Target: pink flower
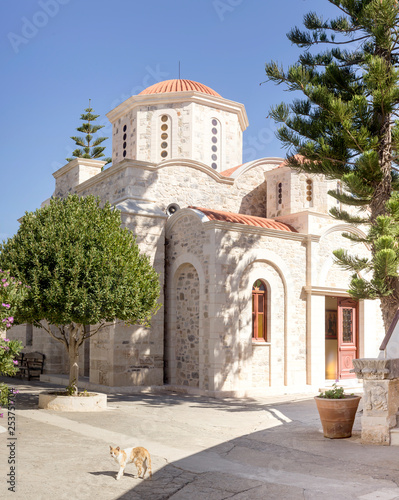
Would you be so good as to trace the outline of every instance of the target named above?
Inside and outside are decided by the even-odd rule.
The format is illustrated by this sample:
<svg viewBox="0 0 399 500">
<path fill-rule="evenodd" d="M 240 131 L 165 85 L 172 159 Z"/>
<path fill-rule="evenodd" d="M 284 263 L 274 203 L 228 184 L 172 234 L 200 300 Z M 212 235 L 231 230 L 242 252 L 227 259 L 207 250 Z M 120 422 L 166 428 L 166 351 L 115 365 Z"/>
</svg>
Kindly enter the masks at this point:
<svg viewBox="0 0 399 500">
<path fill-rule="evenodd" d="M 10 308 L 10 304 L 8 304 L 2 303 L 2 306 L 8 309 Z"/>
<path fill-rule="evenodd" d="M 14 318 L 12 317 L 8 317 L 8 320 L 11 324 L 14 320 Z"/>
<path fill-rule="evenodd" d="M 9 286 L 9 282 L 8 284 L 7 282 L 3 284 L 3 287 L 5 287 Z M 2 281 L 4 281 L 3 279 Z"/>
<path fill-rule="evenodd" d="M 6 282 L 7 280 L 8 279 L 4 278 L 3 277 L 2 282 Z"/>
<path fill-rule="evenodd" d="M 6 338 L 2 340 L 6 341 L 4 342 L 9 342 L 10 340 L 11 339 Z"/>
<path fill-rule="evenodd" d="M 18 365 L 18 361 L 17 360 L 13 360 L 13 363 L 16 365 Z"/>
<path fill-rule="evenodd" d="M 0 413 L 0 418 L 3 418 L 3 413 Z"/>
</svg>

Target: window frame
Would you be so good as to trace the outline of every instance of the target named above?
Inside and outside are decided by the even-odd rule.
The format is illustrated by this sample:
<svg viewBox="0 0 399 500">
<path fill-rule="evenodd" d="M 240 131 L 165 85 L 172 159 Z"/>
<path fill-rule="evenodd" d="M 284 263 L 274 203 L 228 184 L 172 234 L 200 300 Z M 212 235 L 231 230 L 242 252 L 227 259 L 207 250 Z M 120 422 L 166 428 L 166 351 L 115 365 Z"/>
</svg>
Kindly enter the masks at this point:
<svg viewBox="0 0 399 500">
<path fill-rule="evenodd" d="M 259 342 L 265 343 L 268 342 L 268 330 L 267 326 L 268 312 L 268 290 L 265 281 L 261 279 L 258 279 L 253 283 L 251 295 L 252 305 L 252 342 L 258 343 Z M 263 317 L 263 336 L 259 336 L 259 329 L 258 325 L 260 315 L 264 316 Z M 259 312 L 259 297 L 263 297 L 263 312 Z M 264 290 L 259 289 L 262 284 L 264 289 Z"/>
</svg>

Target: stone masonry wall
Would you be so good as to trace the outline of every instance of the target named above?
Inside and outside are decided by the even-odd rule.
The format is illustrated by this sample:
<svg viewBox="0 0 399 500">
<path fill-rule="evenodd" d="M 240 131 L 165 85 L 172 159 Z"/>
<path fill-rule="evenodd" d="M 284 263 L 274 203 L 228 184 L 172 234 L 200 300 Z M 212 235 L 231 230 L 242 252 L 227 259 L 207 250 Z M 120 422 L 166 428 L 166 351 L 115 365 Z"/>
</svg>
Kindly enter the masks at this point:
<svg viewBox="0 0 399 500">
<path fill-rule="evenodd" d="M 191 387 L 199 387 L 199 280 L 198 275 L 194 267 L 189 263 L 179 269 L 179 274 L 177 278 L 176 297 L 177 310 L 176 311 L 176 349 L 177 375 L 176 383 L 179 385 L 187 385 Z"/>
<path fill-rule="evenodd" d="M 96 183 L 89 186 L 84 184 L 78 188 L 79 194 L 84 195 L 93 194 L 111 202 L 124 197 L 130 197 L 154 201 L 163 211 L 171 203 L 177 203 L 183 208 L 189 206 L 203 207 L 266 217 L 265 195 L 266 189 L 263 173 L 269 166 L 259 166 L 246 172 L 232 183 L 225 179 L 217 180 L 209 173 L 187 166 L 161 166 L 155 170 L 145 170 L 128 164 L 122 170 L 111 167 L 96 177 Z"/>
<path fill-rule="evenodd" d="M 209 385 L 199 385 L 202 389 L 231 391 L 269 386 L 267 348 L 263 350 L 263 360 L 252 359 L 252 322 L 251 299 L 252 281 L 240 286 L 242 277 L 247 273 L 252 277 L 262 272 L 262 277 L 271 284 L 270 345 L 273 360 L 271 384 L 275 386 L 284 384 L 285 358 L 292 376 L 292 380 L 303 381 L 306 368 L 306 305 L 301 295 L 303 285 L 305 281 L 305 261 L 306 249 L 300 241 L 283 239 L 256 231 L 252 234 L 247 226 L 245 232 L 229 230 L 215 229 L 212 223 L 201 224 L 197 216 L 179 215 L 179 221 L 168 232 L 167 254 L 169 265 L 193 257 L 200 267 L 204 277 L 204 290 L 200 314 L 202 325 L 204 365 L 210 376 Z M 291 300 L 287 303 L 287 292 L 283 287 L 282 272 L 287 280 Z M 248 258 L 248 254 L 256 254 L 242 270 L 240 265 Z M 288 303 L 287 322 L 285 326 L 284 306 Z M 285 346 L 284 331 L 287 335 L 288 352 L 284 352 Z M 271 266 L 267 260 L 276 255 L 276 262 Z M 284 270 L 278 270 L 278 260 L 282 260 Z M 253 368 L 257 366 L 262 368 L 253 376 Z M 173 335 L 173 331 L 167 330 L 167 336 Z"/>
<path fill-rule="evenodd" d="M 205 262 L 209 263 L 212 258 L 209 254 L 210 242 L 210 235 L 204 229 L 198 217 L 187 216 L 180 218 L 178 225 L 174 226 L 167 234 L 166 256 L 167 290 L 166 298 L 167 310 L 165 340 L 167 382 L 174 384 L 180 383 L 188 385 L 191 379 L 193 384 L 197 379 L 190 374 L 199 372 L 198 388 L 207 390 L 211 389 L 211 366 L 209 344 L 210 320 L 209 314 L 210 284 L 209 268 L 204 266 Z M 183 338 L 190 353 L 190 363 L 194 366 L 194 358 L 198 359 L 195 371 L 183 367 L 182 360 L 177 361 L 177 357 L 181 356 L 183 345 L 179 338 Z M 184 255 L 191 256 L 200 267 L 197 271 L 191 262 L 184 260 L 179 264 Z M 199 272 L 202 273 L 204 281 L 200 281 Z M 185 311 L 186 307 L 190 307 L 190 311 Z M 194 327 L 191 332 L 190 323 Z"/>
</svg>

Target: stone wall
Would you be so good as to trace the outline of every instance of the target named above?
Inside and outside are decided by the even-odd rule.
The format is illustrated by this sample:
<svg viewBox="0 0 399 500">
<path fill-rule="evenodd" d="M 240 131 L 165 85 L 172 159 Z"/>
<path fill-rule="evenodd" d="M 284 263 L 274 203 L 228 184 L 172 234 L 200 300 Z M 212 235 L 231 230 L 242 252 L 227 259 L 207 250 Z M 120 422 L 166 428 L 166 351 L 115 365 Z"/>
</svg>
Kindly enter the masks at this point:
<svg viewBox="0 0 399 500">
<path fill-rule="evenodd" d="M 288 364 L 292 380 L 303 381 L 306 362 L 306 313 L 305 302 L 301 298 L 302 287 L 305 280 L 305 248 L 301 243 L 301 237 L 292 235 L 292 239 L 277 239 L 272 236 L 273 231 L 265 231 L 242 225 L 243 231 L 235 225 L 226 224 L 201 223 L 197 215 L 185 211 L 171 218 L 167 228 L 168 294 L 178 296 L 177 284 L 184 264 L 193 263 L 203 282 L 203 291 L 200 295 L 200 310 L 201 328 L 200 355 L 204 358 L 200 365 L 208 375 L 209 383 L 205 374 L 200 377 L 200 388 L 212 391 L 246 391 L 251 388 L 262 389 L 272 386 L 283 386 L 286 380 Z M 268 322 L 270 346 L 252 346 L 252 284 L 257 279 L 264 279 L 269 289 Z M 167 339 L 172 339 L 176 326 L 171 319 L 168 323 L 166 333 Z M 173 309 L 177 302 L 167 297 L 169 316 L 173 316 Z M 169 368 L 171 374 L 170 379 L 176 381 L 176 368 L 171 361 Z M 169 351 L 169 359 L 174 351 Z M 285 316 L 285 305 L 288 310 Z"/>
<path fill-rule="evenodd" d="M 242 164 L 242 133 L 237 114 L 198 103 L 188 101 L 184 102 L 143 105 L 138 106 L 116 121 L 113 125 L 113 161 L 114 165 L 125 159 L 153 162 L 157 164 L 162 161 L 160 144 L 161 140 L 161 115 L 169 116 L 165 140 L 168 144 L 167 153 L 167 159 L 174 158 L 190 159 L 211 166 L 213 162 L 211 155 L 216 154 L 217 172 Z M 212 119 L 218 120 L 219 124 L 216 145 L 212 141 Z M 217 146 L 216 153 L 211 150 L 212 144 Z"/>
<path fill-rule="evenodd" d="M 186 264 L 179 268 L 179 273 L 177 277 L 176 296 L 176 344 L 175 353 L 177 365 L 176 382 L 179 385 L 187 385 L 191 387 L 199 387 L 199 280 L 198 275 L 194 267 L 190 264 Z"/>
<path fill-rule="evenodd" d="M 111 202 L 124 198 L 142 199 L 156 203 L 163 212 L 170 203 L 177 203 L 182 207 L 193 206 L 230 211 L 236 213 L 250 214 L 264 217 L 266 213 L 266 187 L 264 179 L 264 173 L 270 166 L 266 164 L 257 166 L 245 172 L 236 179 L 219 177 L 210 171 L 206 171 L 202 168 L 197 168 L 195 163 L 165 163 L 155 167 L 143 168 L 144 165 L 133 162 L 125 162 L 121 165 L 116 165 L 107 169 L 90 182 L 84 183 L 77 188 L 78 193 L 84 196 L 93 194 Z"/>
</svg>

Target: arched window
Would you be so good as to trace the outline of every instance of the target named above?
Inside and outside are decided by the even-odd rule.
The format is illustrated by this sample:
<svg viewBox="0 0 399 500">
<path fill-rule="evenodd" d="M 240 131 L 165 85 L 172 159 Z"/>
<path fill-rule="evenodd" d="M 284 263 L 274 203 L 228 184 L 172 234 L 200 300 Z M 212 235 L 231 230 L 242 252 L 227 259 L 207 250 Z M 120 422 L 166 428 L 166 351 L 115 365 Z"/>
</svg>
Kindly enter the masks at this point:
<svg viewBox="0 0 399 500">
<path fill-rule="evenodd" d="M 313 183 L 312 179 L 308 178 L 306 180 L 306 202 L 307 206 L 312 207 L 313 205 Z"/>
<path fill-rule="evenodd" d="M 282 207 L 282 184 L 281 182 L 276 185 L 276 205 L 277 210 L 281 209 Z"/>
<path fill-rule="evenodd" d="M 160 147 L 160 152 L 161 160 L 166 159 L 170 154 L 171 146 L 170 148 L 171 138 L 171 121 L 169 115 L 160 115 L 160 128 L 159 132 L 160 136 L 159 135 L 160 143 L 159 141 Z"/>
<path fill-rule="evenodd" d="M 254 341 L 267 341 L 267 291 L 265 283 L 261 280 L 257 280 L 253 285 L 252 290 L 252 337 Z"/>
<path fill-rule="evenodd" d="M 221 163 L 221 129 L 220 122 L 215 118 L 211 118 L 211 132 L 210 157 L 211 161 L 210 164 L 213 169 L 218 170 Z"/>
<path fill-rule="evenodd" d="M 127 127 L 126 123 L 123 127 L 123 149 L 122 153 L 124 159 L 125 158 L 127 154 Z"/>
</svg>

